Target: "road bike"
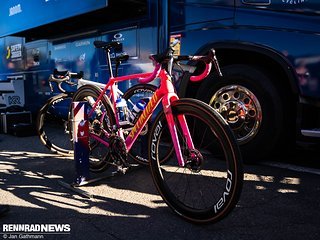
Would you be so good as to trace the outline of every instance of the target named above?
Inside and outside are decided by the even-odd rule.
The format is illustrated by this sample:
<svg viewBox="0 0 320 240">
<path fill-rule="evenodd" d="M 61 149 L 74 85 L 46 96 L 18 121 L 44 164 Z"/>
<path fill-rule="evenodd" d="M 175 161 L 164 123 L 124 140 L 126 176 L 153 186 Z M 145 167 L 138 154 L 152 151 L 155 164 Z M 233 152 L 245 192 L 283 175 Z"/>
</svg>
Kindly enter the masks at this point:
<svg viewBox="0 0 320 240">
<path fill-rule="evenodd" d="M 115 167 L 118 172 L 125 173 L 130 167 L 127 157 L 141 133 L 145 131 L 151 117 L 159 104 L 163 107 L 152 122 L 152 127 L 147 129 L 149 138 L 148 144 L 143 147 L 148 150 L 148 156 L 153 180 L 160 194 L 166 203 L 180 216 L 187 220 L 197 223 L 206 223 L 219 221 L 229 214 L 237 203 L 241 193 L 243 177 L 241 154 L 232 131 L 225 120 L 214 109 L 204 102 L 192 98 L 178 99 L 172 79 L 172 67 L 182 61 L 196 61 L 202 63 L 202 71 L 198 74 L 190 77 L 190 81 L 199 81 L 203 79 L 210 73 L 212 65 L 216 66 L 216 71 L 221 72 L 213 49 L 205 56 L 174 56 L 171 46 L 165 53 L 149 56 L 154 64 L 154 72 L 133 74 L 115 77 L 111 77 L 103 90 L 93 85 L 84 85 L 76 91 L 73 97 L 73 102 L 86 101 L 88 108 L 89 136 L 89 154 L 90 162 L 95 163 L 95 167 L 100 171 Z M 160 83 L 139 116 L 133 123 L 128 120 L 127 109 L 117 95 L 118 83 L 136 79 L 142 84 L 146 84 L 158 78 Z M 112 47 L 110 43 L 95 40 L 94 45 L 107 51 Z"/>
<path fill-rule="evenodd" d="M 68 71 L 59 71 L 55 69 L 48 79 L 51 92 L 60 92 L 60 93 L 48 99 L 38 112 L 36 120 L 36 125 L 37 133 L 42 144 L 48 148 L 52 152 L 63 155 L 72 156 L 74 152 L 73 151 L 72 126 L 71 111 L 70 107 L 75 90 L 85 85 L 93 85 L 99 88 L 104 88 L 105 84 L 83 79 L 83 72 L 75 73 Z M 134 109 L 136 99 L 147 98 L 152 95 L 156 88 L 154 85 L 148 84 L 138 84 L 128 89 L 124 94 L 119 88 L 117 91 L 118 96 L 124 98 L 128 103 L 128 109 Z M 137 159 L 141 163 L 146 163 L 147 153 L 140 152 L 139 154 L 132 150 L 130 154 L 133 159 Z M 128 55 L 123 54 L 115 57 L 114 61 L 116 66 L 116 76 L 118 73 L 118 68 L 120 64 L 128 59 Z M 119 47 L 119 43 L 117 42 L 112 45 L 113 48 Z M 141 135 L 141 142 L 147 142 L 142 138 L 148 138 Z M 113 76 L 112 68 L 111 70 L 111 76 Z M 95 171 L 94 167 L 91 171 Z"/>
</svg>

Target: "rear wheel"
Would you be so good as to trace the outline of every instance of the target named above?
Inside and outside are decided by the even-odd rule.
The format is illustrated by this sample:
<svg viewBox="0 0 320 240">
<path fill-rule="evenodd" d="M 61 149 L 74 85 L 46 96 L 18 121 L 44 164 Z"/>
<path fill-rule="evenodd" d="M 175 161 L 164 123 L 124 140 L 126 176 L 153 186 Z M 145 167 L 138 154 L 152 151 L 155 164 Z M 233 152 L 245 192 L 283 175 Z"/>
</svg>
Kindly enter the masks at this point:
<svg viewBox="0 0 320 240">
<path fill-rule="evenodd" d="M 53 97 L 48 100 L 45 104 L 39 111 L 37 116 L 36 123 L 37 132 L 41 142 L 51 151 L 59 154 L 72 156 L 73 152 L 73 143 L 70 138 L 70 134 L 69 129 L 70 129 L 69 114 L 69 107 L 71 103 L 72 99 L 71 95 L 65 94 L 64 93 Z"/>
<path fill-rule="evenodd" d="M 161 162 L 160 160 L 167 150 L 173 147 L 167 126 L 165 114 L 162 111 L 157 117 L 150 133 L 149 154 L 151 169 L 154 182 L 162 197 L 171 208 L 182 217 L 190 221 L 198 223 L 216 222 L 222 219 L 230 213 L 237 203 L 241 193 L 243 177 L 241 155 L 232 132 L 221 116 L 206 104 L 194 99 L 182 99 L 172 103 L 172 112 L 175 122 L 182 154 L 185 162 L 185 166 L 179 166 L 175 152 L 165 161 Z M 190 150 L 186 145 L 184 134 L 177 120 L 179 116 L 185 116 L 195 149 Z"/>
<path fill-rule="evenodd" d="M 89 138 L 89 161 L 90 171 L 95 172 L 102 172 L 108 167 L 109 163 L 109 155 L 110 149 L 99 141 L 95 140 L 94 135 L 108 142 L 110 137 L 105 134 L 110 134 L 112 130 L 112 127 L 115 123 L 115 119 L 113 111 L 111 104 L 109 100 L 106 96 L 103 96 L 92 115 L 88 117 L 90 137 Z M 78 89 L 73 98 L 73 102 L 80 101 L 87 101 L 87 112 L 89 113 L 91 111 L 93 104 L 96 102 L 102 90 L 95 86 L 90 85 L 86 85 Z"/>
</svg>

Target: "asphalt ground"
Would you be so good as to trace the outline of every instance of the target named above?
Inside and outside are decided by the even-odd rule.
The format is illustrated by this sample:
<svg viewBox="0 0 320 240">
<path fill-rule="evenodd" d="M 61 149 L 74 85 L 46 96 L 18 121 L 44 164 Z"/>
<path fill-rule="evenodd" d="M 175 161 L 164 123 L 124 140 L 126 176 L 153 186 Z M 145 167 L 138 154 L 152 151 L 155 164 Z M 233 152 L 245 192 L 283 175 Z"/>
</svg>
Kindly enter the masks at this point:
<svg viewBox="0 0 320 240">
<path fill-rule="evenodd" d="M 168 208 L 155 189 L 148 167 L 137 168 L 125 175 L 110 177 L 80 188 L 94 197 L 88 198 L 63 186 L 58 182 L 72 183 L 75 179 L 75 168 L 73 159 L 60 156 L 51 153 L 41 144 L 36 136 L 22 137 L 0 134 L 0 203 L 10 205 L 10 212 L 5 216 L 0 218 L 0 238 L 7 239 L 115 239 L 198 239 L 235 239 L 239 240 L 276 239 L 305 240 L 309 239 L 316 240 L 320 239 L 320 173 L 317 169 L 313 172 L 307 172 L 264 165 L 246 165 L 243 190 L 239 203 L 232 213 L 218 223 L 206 225 L 196 225 L 185 221 Z M 48 232 L 41 234 L 31 234 L 9 233 L 5 228 L 12 224 L 29 225 L 46 225 L 53 224 L 68 225 L 70 230 L 63 233 Z M 96 177 L 106 177 L 103 173 L 98 175 L 91 175 L 92 179 Z"/>
</svg>

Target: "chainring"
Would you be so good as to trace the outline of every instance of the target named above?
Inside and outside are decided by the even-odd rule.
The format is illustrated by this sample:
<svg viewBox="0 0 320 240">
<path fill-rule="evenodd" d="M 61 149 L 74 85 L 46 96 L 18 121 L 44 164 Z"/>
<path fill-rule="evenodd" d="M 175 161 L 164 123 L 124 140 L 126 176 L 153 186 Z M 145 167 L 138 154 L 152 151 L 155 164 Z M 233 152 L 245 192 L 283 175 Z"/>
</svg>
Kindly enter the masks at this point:
<svg viewBox="0 0 320 240">
<path fill-rule="evenodd" d="M 128 152 L 127 149 L 125 142 L 122 138 L 116 135 L 112 135 L 109 140 L 110 154 L 112 161 L 118 165 L 122 165 L 126 167 L 130 166 L 129 165 L 127 161 Z"/>
</svg>

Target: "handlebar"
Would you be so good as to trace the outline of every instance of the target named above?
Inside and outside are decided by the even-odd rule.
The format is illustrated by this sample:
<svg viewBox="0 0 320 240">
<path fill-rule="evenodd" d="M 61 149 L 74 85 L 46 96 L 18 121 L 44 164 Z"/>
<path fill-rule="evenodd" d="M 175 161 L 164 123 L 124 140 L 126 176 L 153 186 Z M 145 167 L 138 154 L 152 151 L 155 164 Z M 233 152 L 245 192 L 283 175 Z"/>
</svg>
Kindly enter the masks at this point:
<svg viewBox="0 0 320 240">
<path fill-rule="evenodd" d="M 210 74 L 213 63 L 219 76 L 223 76 L 222 75 L 215 53 L 215 49 L 210 49 L 207 55 L 203 56 L 173 56 L 174 51 L 173 48 L 178 42 L 178 41 L 172 43 L 170 47 L 168 48 L 162 53 L 150 56 L 150 58 L 153 62 L 155 66 L 154 71 L 147 77 L 137 79 L 140 83 L 145 84 L 157 78 L 161 70 L 165 68 L 169 75 L 171 75 L 173 64 L 182 61 L 201 61 L 205 63 L 205 68 L 201 73 L 197 75 L 193 75 L 190 77 L 190 81 L 195 82 L 200 81 L 205 78 Z M 107 54 L 107 59 L 110 73 L 112 78 L 113 77 L 111 65 L 110 52 L 111 48 L 122 48 L 122 43 L 115 41 L 116 42 L 94 41 L 94 46 L 97 48 L 101 48 L 106 50 Z M 117 61 L 116 68 L 117 69 L 121 61 L 128 60 L 129 56 L 125 55 L 122 57 L 118 57 Z"/>
<path fill-rule="evenodd" d="M 67 91 L 62 88 L 62 83 L 65 83 L 71 86 L 74 86 L 78 84 L 76 83 L 71 81 L 71 79 L 78 79 L 83 78 L 83 73 L 81 70 L 79 73 L 75 73 L 68 71 L 59 71 L 56 69 L 54 69 L 54 73 L 49 76 L 49 83 L 51 91 L 53 91 L 52 81 L 56 83 L 59 90 L 64 93 Z"/>
<path fill-rule="evenodd" d="M 151 54 L 150 59 L 154 62 L 155 66 L 154 70 L 151 75 L 145 78 L 141 78 L 137 81 L 144 84 L 149 82 L 155 79 L 159 75 L 161 68 L 164 68 L 163 65 L 171 62 L 176 63 L 182 61 L 201 61 L 206 64 L 204 69 L 200 74 L 191 76 L 189 81 L 195 82 L 200 81 L 207 77 L 210 73 L 211 72 L 212 64 L 213 63 L 217 72 L 220 77 L 222 76 L 222 73 L 220 69 L 218 61 L 216 57 L 215 50 L 211 48 L 207 55 L 203 56 L 193 56 L 185 55 L 177 56 L 173 56 L 173 50 L 174 49 L 170 48 L 163 53 L 156 55 L 152 55 Z M 172 66 L 167 66 L 167 68 L 172 68 Z M 172 70 L 170 69 L 168 70 L 169 74 Z"/>
<path fill-rule="evenodd" d="M 211 65 L 211 62 L 207 64 L 206 62 L 205 69 L 202 73 L 198 75 L 194 75 L 190 77 L 190 81 L 195 82 L 201 81 L 202 80 L 208 76 L 211 71 L 212 63 Z"/>
<path fill-rule="evenodd" d="M 151 75 L 145 78 L 140 78 L 138 79 L 139 83 L 145 84 L 150 82 L 156 78 L 157 78 L 160 72 L 161 68 L 161 64 L 157 63 L 156 64 L 156 65 L 154 69 L 154 70 Z"/>
</svg>

